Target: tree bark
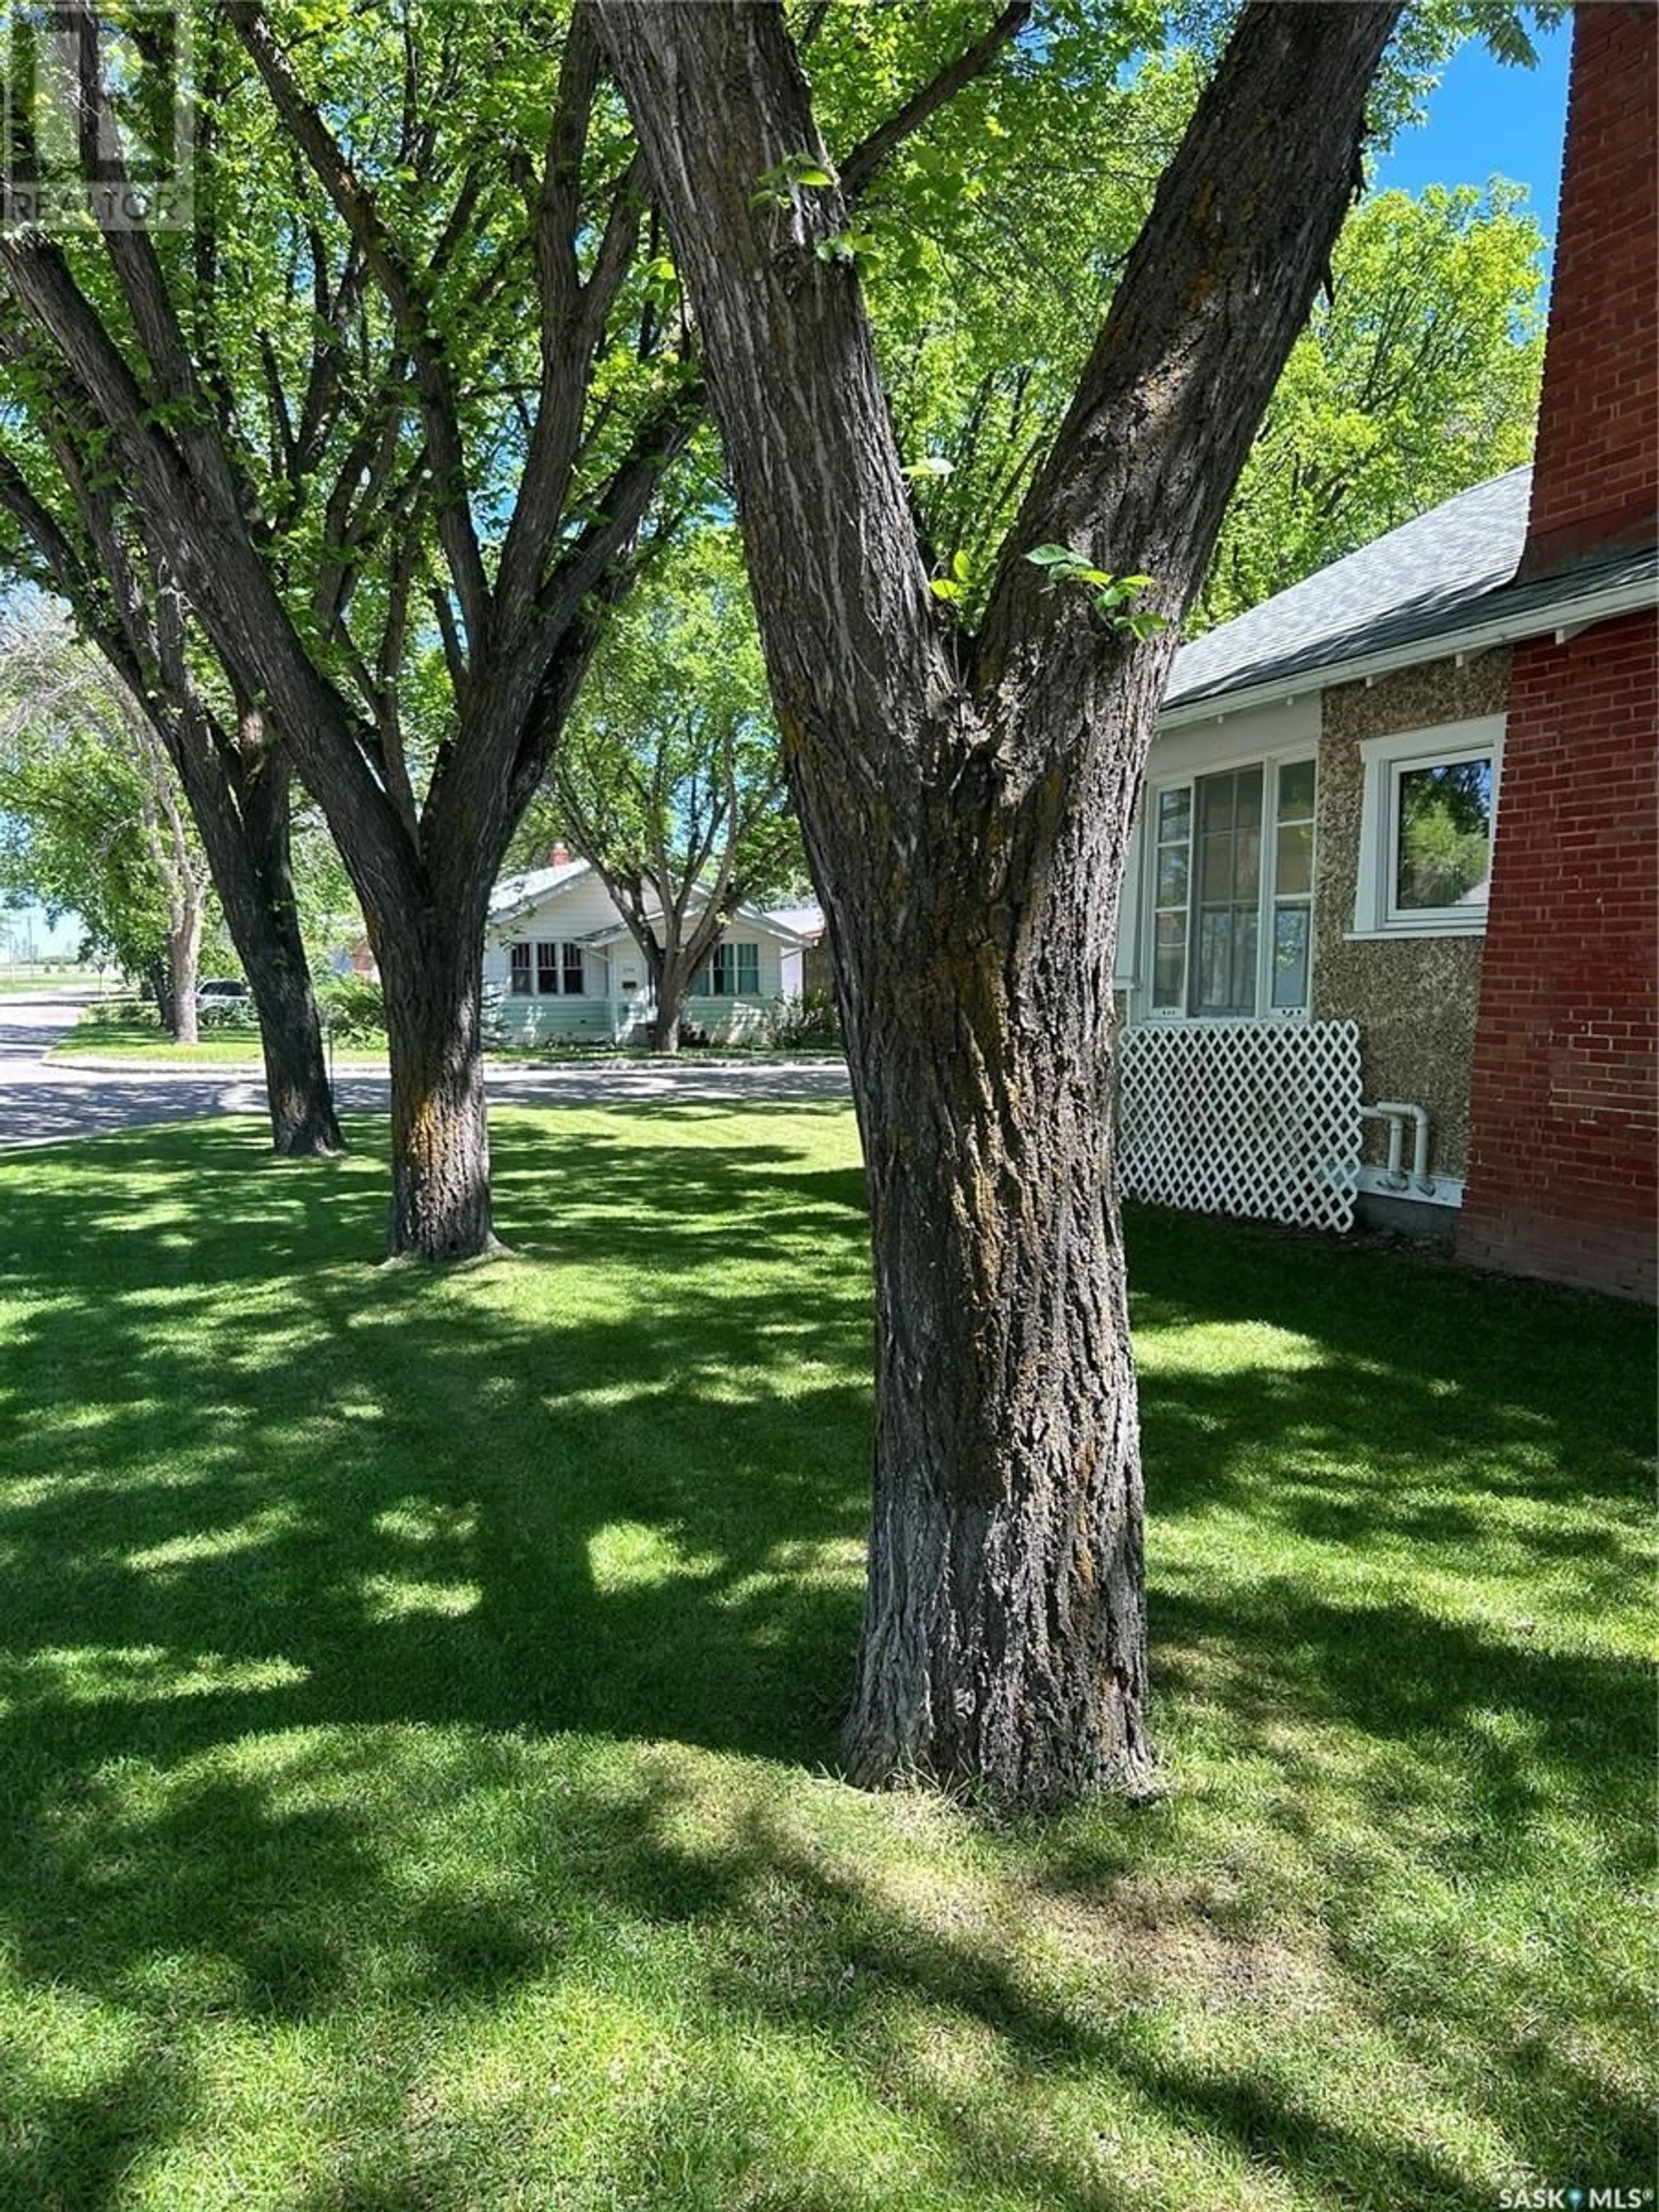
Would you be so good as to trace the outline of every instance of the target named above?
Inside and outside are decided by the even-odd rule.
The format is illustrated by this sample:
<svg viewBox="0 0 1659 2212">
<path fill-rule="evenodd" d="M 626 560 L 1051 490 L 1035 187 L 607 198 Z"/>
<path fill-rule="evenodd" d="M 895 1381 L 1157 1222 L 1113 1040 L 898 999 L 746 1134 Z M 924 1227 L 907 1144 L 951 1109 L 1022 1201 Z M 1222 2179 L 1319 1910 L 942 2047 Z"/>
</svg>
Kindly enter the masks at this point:
<svg viewBox="0 0 1659 2212">
<path fill-rule="evenodd" d="M 187 899 L 175 925 L 169 930 L 168 953 L 170 990 L 174 1015 L 173 1031 L 177 1043 L 193 1046 L 199 1042 L 199 1011 L 197 1001 L 203 920 L 202 902 L 198 893 Z"/>
<path fill-rule="evenodd" d="M 157 953 L 149 960 L 147 973 L 156 1006 L 159 1026 L 170 1035 L 176 1035 L 176 1019 L 169 961 Z"/>
<path fill-rule="evenodd" d="M 274 1152 L 283 1158 L 333 1157 L 345 1149 L 337 1117 L 316 1002 L 300 925 L 292 872 L 290 770 L 279 755 L 266 754 L 253 777 L 245 777 L 239 817 L 241 835 L 216 856 L 210 845 L 222 905 L 249 982 L 258 1020 Z"/>
<path fill-rule="evenodd" d="M 877 1423 L 869 1589 L 846 1757 L 862 1783 L 927 1777 L 1042 1805 L 1105 1788 L 1140 1789 L 1150 1774 L 1139 1448 L 1109 1115 L 1112 946 L 1133 801 L 1174 637 L 1129 638 L 1076 585 L 1057 588 L 1024 557 L 1053 539 L 1094 568 L 1156 578 L 1142 605 L 1175 624 L 1203 572 L 1233 481 L 1324 267 L 1355 179 L 1365 96 L 1398 9 L 1368 4 L 1249 7 L 1164 182 L 1057 439 L 1003 550 L 980 632 L 969 636 L 928 595 L 928 568 L 882 391 L 856 274 L 832 249 L 848 210 L 834 186 L 756 198 L 758 181 L 801 155 L 827 164 L 781 9 L 738 0 L 596 0 L 608 48 L 675 240 L 732 476 L 791 781 L 828 926 L 869 1179 L 877 1304 Z"/>
<path fill-rule="evenodd" d="M 870 1785 L 912 1778 L 967 1784 L 1036 1805 L 1097 1790 L 1144 1790 L 1150 1780 L 1139 1444 L 1111 1137 L 1111 939 L 1121 860 L 1109 810 L 1120 793 L 1101 784 L 1077 792 L 1047 841 L 1029 816 L 988 792 L 974 823 L 958 805 L 925 817 L 902 909 L 860 919 L 857 948 L 846 969 L 853 1071 L 866 1164 L 875 1269 L 877 1375 L 872 1517 L 865 1628 L 845 1741 L 849 1773 Z M 1023 878 L 1024 902 L 985 912 L 978 886 Z"/>
<path fill-rule="evenodd" d="M 437 1261 L 478 1257 L 498 1249 L 492 1228 L 490 1170 L 482 1051 L 482 951 L 488 883 L 457 918 L 430 907 L 421 917 L 406 915 L 375 931 L 373 941 L 382 978 L 392 1073 L 392 1195 L 387 1256 Z"/>
</svg>

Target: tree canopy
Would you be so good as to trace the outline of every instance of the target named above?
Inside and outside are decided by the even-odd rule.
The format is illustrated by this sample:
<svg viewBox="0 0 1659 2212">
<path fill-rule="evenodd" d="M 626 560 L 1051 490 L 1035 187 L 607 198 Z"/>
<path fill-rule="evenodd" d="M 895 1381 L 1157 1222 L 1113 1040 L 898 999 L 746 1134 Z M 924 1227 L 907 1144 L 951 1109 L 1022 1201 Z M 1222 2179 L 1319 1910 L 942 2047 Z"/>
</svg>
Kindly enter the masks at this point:
<svg viewBox="0 0 1659 2212">
<path fill-rule="evenodd" d="M 1393 191 L 1362 201 L 1346 224 L 1333 259 L 1332 283 L 1291 356 L 1238 485 L 1196 614 L 1200 627 L 1230 617 L 1446 499 L 1529 458 L 1542 370 L 1541 233 L 1520 187 L 1496 179 L 1486 191 L 1430 185 L 1419 198 Z"/>
<path fill-rule="evenodd" d="M 0 625 L 0 893 L 40 903 L 50 915 L 78 914 L 86 926 L 85 951 L 112 957 L 131 974 L 152 981 L 167 1024 L 194 1036 L 196 963 L 208 906 L 207 869 L 173 773 L 143 709 L 100 662 L 77 641 L 60 611 L 38 601 L 14 605 Z"/>
<path fill-rule="evenodd" d="M 707 526 L 690 536 L 614 617 L 555 759 L 549 801 L 550 815 L 600 872 L 641 947 L 655 993 L 654 1042 L 672 1049 L 685 991 L 737 907 L 794 884 L 805 872 L 804 854 L 785 789 L 783 767 L 738 546 L 730 530 Z"/>
</svg>

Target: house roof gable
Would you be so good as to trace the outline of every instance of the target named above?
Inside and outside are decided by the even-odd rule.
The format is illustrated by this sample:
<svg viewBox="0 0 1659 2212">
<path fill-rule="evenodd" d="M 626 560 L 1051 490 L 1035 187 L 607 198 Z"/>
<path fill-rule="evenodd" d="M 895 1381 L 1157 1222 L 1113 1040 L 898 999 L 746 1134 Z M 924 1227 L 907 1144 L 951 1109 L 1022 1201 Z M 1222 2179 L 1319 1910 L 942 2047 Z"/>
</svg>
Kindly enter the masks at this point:
<svg viewBox="0 0 1659 2212">
<path fill-rule="evenodd" d="M 1470 642 L 1478 646 L 1597 618 L 1623 601 L 1639 605 L 1651 599 L 1659 565 L 1654 549 L 1593 550 L 1569 568 L 1526 581 L 1515 580 L 1527 533 L 1532 471 L 1523 466 L 1465 492 L 1183 647 L 1176 654 L 1161 713 L 1166 723 L 1196 719 L 1210 702 L 1234 708 L 1252 697 L 1319 687 L 1382 665 L 1412 665 Z"/>
<path fill-rule="evenodd" d="M 1184 646 L 1176 653 L 1164 704 L 1166 710 L 1323 669 L 1372 651 L 1458 626 L 1473 604 L 1509 582 L 1516 572 L 1526 537 L 1531 471 L 1523 466 L 1455 496 Z"/>
</svg>

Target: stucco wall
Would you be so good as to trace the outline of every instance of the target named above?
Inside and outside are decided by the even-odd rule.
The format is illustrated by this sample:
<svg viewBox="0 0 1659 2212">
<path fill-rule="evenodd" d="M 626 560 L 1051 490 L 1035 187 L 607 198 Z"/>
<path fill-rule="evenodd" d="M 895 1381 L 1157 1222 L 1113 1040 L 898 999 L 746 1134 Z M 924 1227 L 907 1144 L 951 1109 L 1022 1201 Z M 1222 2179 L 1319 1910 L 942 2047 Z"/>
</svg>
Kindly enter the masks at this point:
<svg viewBox="0 0 1659 2212">
<path fill-rule="evenodd" d="M 1431 1167 L 1448 1176 L 1462 1176 L 1468 1161 L 1469 1088 L 1484 939 L 1472 936 L 1352 941 L 1364 778 L 1359 747 L 1362 740 L 1504 713 L 1509 692 L 1511 656 L 1504 647 L 1475 657 L 1461 668 L 1450 659 L 1325 692 L 1320 742 L 1313 1009 L 1316 1018 L 1352 1018 L 1359 1024 L 1365 1097 L 1422 1103 L 1431 1116 Z M 1381 1164 L 1388 1141 L 1383 1124 L 1367 1126 L 1365 1158 Z"/>
</svg>

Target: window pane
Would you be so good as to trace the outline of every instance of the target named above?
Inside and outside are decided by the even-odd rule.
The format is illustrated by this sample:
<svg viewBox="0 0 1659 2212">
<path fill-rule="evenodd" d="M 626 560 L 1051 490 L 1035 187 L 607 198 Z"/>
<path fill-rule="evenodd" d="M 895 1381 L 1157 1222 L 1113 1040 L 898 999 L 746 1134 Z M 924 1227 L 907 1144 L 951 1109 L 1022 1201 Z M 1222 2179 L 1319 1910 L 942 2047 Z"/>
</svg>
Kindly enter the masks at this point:
<svg viewBox="0 0 1659 2212">
<path fill-rule="evenodd" d="M 1198 800 L 1198 829 L 1203 836 L 1230 836 L 1233 827 L 1234 776 L 1224 774 L 1201 778 L 1196 787 Z"/>
<path fill-rule="evenodd" d="M 1188 894 L 1189 858 L 1188 847 L 1183 844 L 1159 848 L 1157 858 L 1155 906 L 1160 908 L 1185 906 Z"/>
<path fill-rule="evenodd" d="M 1310 894 L 1313 832 L 1310 821 L 1281 825 L 1277 834 L 1275 891 L 1281 896 L 1304 896 Z"/>
<path fill-rule="evenodd" d="M 1272 988 L 1272 1004 L 1275 1008 L 1293 1009 L 1306 1006 L 1308 996 L 1308 936 L 1309 908 L 1300 906 L 1280 906 L 1275 911 Z"/>
<path fill-rule="evenodd" d="M 527 943 L 512 945 L 510 948 L 510 981 L 509 988 L 511 995 L 530 995 L 532 991 L 531 947 Z"/>
<path fill-rule="evenodd" d="M 1206 836 L 1202 840 L 1200 896 L 1206 902 L 1225 902 L 1231 899 L 1234 877 L 1234 844 L 1231 830 Z"/>
<path fill-rule="evenodd" d="M 1278 811 L 1280 822 L 1311 818 L 1315 810 L 1316 763 L 1310 760 L 1284 765 L 1279 771 Z"/>
<path fill-rule="evenodd" d="M 1158 799 L 1158 835 L 1159 842 L 1181 842 L 1188 837 L 1190 824 L 1190 792 L 1187 787 L 1162 793 Z"/>
<path fill-rule="evenodd" d="M 1492 763 L 1488 759 L 1405 769 L 1398 777 L 1399 833 L 1395 904 L 1401 911 L 1486 905 L 1490 870 L 1492 818 Z"/>
<path fill-rule="evenodd" d="M 759 993 L 759 947 L 755 943 L 741 943 L 735 947 L 737 957 L 737 988 L 739 994 L 757 996 Z"/>
<path fill-rule="evenodd" d="M 1261 840 L 1259 824 L 1240 828 L 1236 842 L 1233 895 L 1236 901 L 1249 900 L 1253 902 L 1259 898 Z"/>
<path fill-rule="evenodd" d="M 567 943 L 562 946 L 562 984 L 564 993 L 568 995 L 584 995 L 586 990 L 583 947 L 575 944 Z"/>
<path fill-rule="evenodd" d="M 1259 916 L 1255 908 L 1235 908 L 1232 954 L 1231 986 L 1229 1011 L 1253 1015 L 1256 1011 Z"/>
<path fill-rule="evenodd" d="M 1199 821 L 1202 839 L 1200 896 L 1205 903 L 1253 900 L 1258 896 L 1262 772 L 1260 767 L 1200 779 L 1198 784 Z"/>
<path fill-rule="evenodd" d="M 1187 930 L 1187 915 L 1183 913 L 1158 915 L 1156 919 L 1153 973 L 1153 1005 L 1158 1008 L 1179 1008 L 1184 1004 Z"/>
<path fill-rule="evenodd" d="M 556 994 L 558 990 L 558 948 L 556 943 L 539 943 L 536 945 L 538 988 L 538 994 L 546 995 Z"/>
<path fill-rule="evenodd" d="M 1235 917 L 1231 908 L 1202 912 L 1199 919 L 1198 971 L 1195 981 L 1195 1004 L 1197 1010 L 1213 1013 L 1231 1010 L 1231 987 Z"/>
</svg>

